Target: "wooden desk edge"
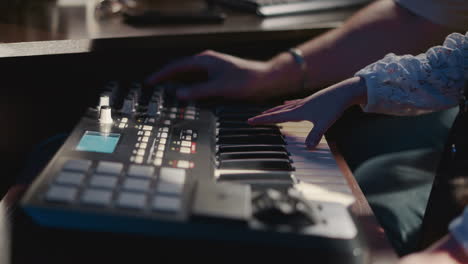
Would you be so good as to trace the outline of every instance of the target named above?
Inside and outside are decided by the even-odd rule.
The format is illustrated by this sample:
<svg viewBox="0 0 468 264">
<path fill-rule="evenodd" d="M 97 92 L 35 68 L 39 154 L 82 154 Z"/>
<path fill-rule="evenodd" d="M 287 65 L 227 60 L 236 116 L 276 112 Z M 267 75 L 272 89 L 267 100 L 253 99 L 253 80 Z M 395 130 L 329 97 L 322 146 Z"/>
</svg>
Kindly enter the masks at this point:
<svg viewBox="0 0 468 264">
<path fill-rule="evenodd" d="M 359 225 L 364 231 L 365 238 L 370 250 L 370 262 L 375 264 L 394 263 L 397 261 L 398 257 L 396 253 L 387 238 L 384 231 L 378 222 L 370 206 L 359 185 L 353 175 L 349 167 L 333 141 L 329 140 L 328 143 L 338 165 L 347 181 L 356 200 L 351 207 L 351 212 L 355 215 Z"/>
</svg>

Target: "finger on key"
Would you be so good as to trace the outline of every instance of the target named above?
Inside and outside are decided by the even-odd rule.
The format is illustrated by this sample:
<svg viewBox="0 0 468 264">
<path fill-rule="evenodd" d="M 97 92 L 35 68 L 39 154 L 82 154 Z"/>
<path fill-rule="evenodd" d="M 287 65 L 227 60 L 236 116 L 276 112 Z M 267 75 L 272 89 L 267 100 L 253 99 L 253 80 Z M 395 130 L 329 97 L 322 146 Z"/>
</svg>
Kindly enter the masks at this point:
<svg viewBox="0 0 468 264">
<path fill-rule="evenodd" d="M 286 104 L 276 106 L 272 108 L 266 110 L 261 113 L 264 114 L 274 112 L 282 109 L 291 108 L 295 106 L 297 104 L 291 103 L 288 104 L 284 103 Z"/>
<path fill-rule="evenodd" d="M 296 113 L 297 112 L 292 109 L 289 109 L 285 110 L 281 110 L 274 112 L 259 115 L 248 119 L 248 123 L 252 125 L 266 124 L 273 123 L 278 123 L 290 121 L 298 121 L 300 120 Z"/>
</svg>

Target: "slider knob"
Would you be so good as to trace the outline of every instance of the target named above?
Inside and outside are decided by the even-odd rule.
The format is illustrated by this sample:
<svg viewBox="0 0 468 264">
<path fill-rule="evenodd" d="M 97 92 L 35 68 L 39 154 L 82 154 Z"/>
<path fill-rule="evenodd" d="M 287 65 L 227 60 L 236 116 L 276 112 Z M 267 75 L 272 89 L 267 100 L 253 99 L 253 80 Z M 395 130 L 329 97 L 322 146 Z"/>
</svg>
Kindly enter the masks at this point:
<svg viewBox="0 0 468 264">
<path fill-rule="evenodd" d="M 111 113 L 111 108 L 108 106 L 102 106 L 100 109 L 99 123 L 104 124 L 112 124 L 113 122 L 112 116 Z"/>
<path fill-rule="evenodd" d="M 106 106 L 110 106 L 110 99 L 108 95 L 102 95 L 99 100 L 98 111 L 102 108 L 100 107 Z"/>
<path fill-rule="evenodd" d="M 158 111 L 158 102 L 156 101 L 152 101 L 150 102 L 149 102 L 147 111 L 147 115 L 150 116 L 156 116 Z"/>
<path fill-rule="evenodd" d="M 135 106 L 133 98 L 126 98 L 124 101 L 121 111 L 122 113 L 126 114 L 130 114 L 136 111 L 134 106 Z"/>
</svg>

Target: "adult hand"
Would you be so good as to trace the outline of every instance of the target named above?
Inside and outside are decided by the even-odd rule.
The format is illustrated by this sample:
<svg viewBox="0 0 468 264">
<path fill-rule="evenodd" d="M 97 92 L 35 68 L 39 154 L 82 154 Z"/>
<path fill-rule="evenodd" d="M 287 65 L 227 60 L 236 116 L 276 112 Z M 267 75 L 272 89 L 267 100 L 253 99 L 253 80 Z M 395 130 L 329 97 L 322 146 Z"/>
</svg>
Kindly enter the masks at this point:
<svg viewBox="0 0 468 264">
<path fill-rule="evenodd" d="M 305 143 L 308 148 L 314 148 L 319 142 L 323 135 L 332 124 L 341 116 L 345 109 L 354 104 L 367 104 L 367 93 L 365 83 L 360 77 L 354 77 L 329 87 L 303 99 L 287 101 L 282 105 L 272 108 L 255 117 L 249 119 L 248 122 L 253 125 L 272 123 L 277 123 L 291 121 L 301 121 L 306 120 L 310 121 L 315 125 L 307 137 Z"/>
<path fill-rule="evenodd" d="M 179 99 L 186 100 L 192 100 L 215 96 L 236 99 L 255 98 L 268 99 L 270 96 L 287 93 L 288 87 L 295 83 L 294 77 L 297 79 L 297 86 L 299 86 L 300 70 L 295 71 L 297 76 L 288 71 L 294 71 L 286 66 L 294 65 L 292 58 L 287 54 L 281 54 L 271 60 L 266 62 L 242 59 L 237 57 L 208 50 L 196 55 L 171 63 L 152 75 L 147 80 L 147 84 L 155 84 L 170 80 L 175 80 L 190 74 L 198 74 L 207 76 L 206 80 L 177 88 L 176 95 Z"/>
</svg>

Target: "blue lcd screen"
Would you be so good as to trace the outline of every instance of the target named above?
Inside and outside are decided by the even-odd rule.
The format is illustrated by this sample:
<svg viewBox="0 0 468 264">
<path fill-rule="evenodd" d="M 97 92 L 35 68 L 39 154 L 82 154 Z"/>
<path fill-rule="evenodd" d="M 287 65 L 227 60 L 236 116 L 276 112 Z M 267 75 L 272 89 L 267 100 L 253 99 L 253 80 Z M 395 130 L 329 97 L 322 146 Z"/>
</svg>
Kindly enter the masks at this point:
<svg viewBox="0 0 468 264">
<path fill-rule="evenodd" d="M 105 153 L 113 153 L 116 147 L 120 137 L 120 134 L 114 133 L 105 133 L 90 131 L 86 131 L 80 140 L 75 150 L 82 151 L 94 152 Z"/>
</svg>

